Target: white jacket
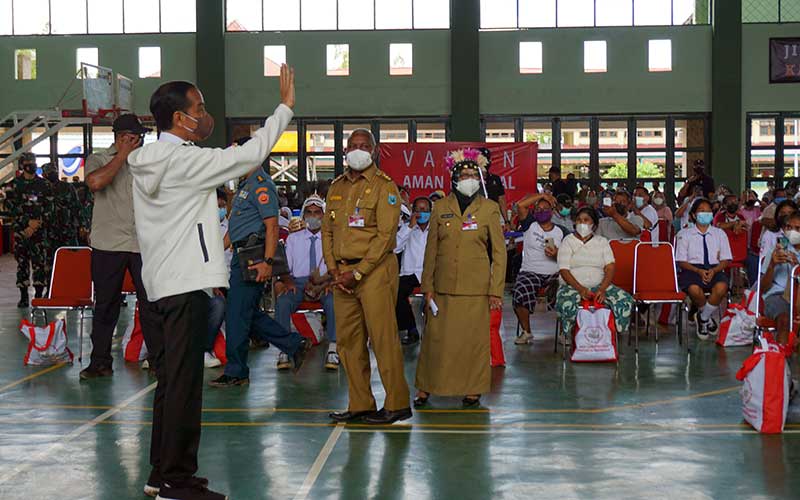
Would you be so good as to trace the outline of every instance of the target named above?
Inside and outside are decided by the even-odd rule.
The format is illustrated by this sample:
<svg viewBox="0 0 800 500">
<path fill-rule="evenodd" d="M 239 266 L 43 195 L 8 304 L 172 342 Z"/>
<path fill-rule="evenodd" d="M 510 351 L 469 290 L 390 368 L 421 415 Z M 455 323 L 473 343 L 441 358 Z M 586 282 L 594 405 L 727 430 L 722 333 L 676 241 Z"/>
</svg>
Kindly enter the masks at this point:
<svg viewBox="0 0 800 500">
<path fill-rule="evenodd" d="M 293 117 L 292 109 L 281 103 L 261 129 L 257 130 L 245 145 L 223 149 L 202 148 L 189 144 L 178 144 L 163 140 L 144 146 L 131 153 L 128 160 L 133 178 L 133 196 L 136 230 L 143 262 L 142 279 L 150 301 L 189 292 L 228 286 L 229 274 L 225 261 L 215 189 L 227 181 L 242 176 L 264 161 Z"/>
</svg>

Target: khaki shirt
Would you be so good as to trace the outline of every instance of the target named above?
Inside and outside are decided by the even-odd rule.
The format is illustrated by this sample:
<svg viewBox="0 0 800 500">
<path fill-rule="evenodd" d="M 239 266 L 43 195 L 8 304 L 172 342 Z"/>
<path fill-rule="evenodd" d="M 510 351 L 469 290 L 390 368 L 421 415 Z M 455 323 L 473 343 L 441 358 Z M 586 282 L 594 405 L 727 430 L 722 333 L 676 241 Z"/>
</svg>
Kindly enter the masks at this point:
<svg viewBox="0 0 800 500">
<path fill-rule="evenodd" d="M 487 295 L 503 297 L 507 255 L 505 242 L 502 230 L 500 209 L 496 202 L 477 196 L 462 215 L 455 194 L 451 194 L 434 205 L 430 220 L 421 287 L 422 292 L 427 293 L 431 292 L 453 295 Z M 478 226 L 473 230 L 465 230 L 465 225 L 470 226 L 470 215 L 472 223 Z"/>
<path fill-rule="evenodd" d="M 398 190 L 392 179 L 373 164 L 352 180 L 347 173 L 334 180 L 328 191 L 322 229 L 322 243 L 325 262 L 329 270 L 337 269 L 339 265 L 346 265 L 345 261 L 361 260 L 353 268 L 365 275 L 369 274 L 382 259 L 393 252 L 395 248 L 401 201 Z"/>
<path fill-rule="evenodd" d="M 139 252 L 134 219 L 132 185 L 133 180 L 127 161 L 108 186 L 94 193 L 94 206 L 92 216 L 92 225 L 90 238 L 92 247 L 101 250 L 108 251 Z M 87 159 L 85 170 L 87 175 L 111 162 L 117 152 L 113 144 L 110 148 L 91 155 Z"/>
</svg>

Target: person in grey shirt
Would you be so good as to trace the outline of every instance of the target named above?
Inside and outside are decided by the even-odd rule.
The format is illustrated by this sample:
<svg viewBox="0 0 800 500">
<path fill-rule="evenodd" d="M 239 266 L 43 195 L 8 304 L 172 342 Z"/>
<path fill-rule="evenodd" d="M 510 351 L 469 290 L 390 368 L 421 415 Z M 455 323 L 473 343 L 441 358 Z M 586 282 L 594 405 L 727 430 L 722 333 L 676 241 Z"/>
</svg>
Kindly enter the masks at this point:
<svg viewBox="0 0 800 500">
<path fill-rule="evenodd" d="M 630 213 L 631 199 L 630 193 L 623 190 L 617 190 L 614 196 L 612 207 L 608 207 L 605 211 L 606 217 L 600 219 L 597 234 L 604 237 L 609 240 L 632 239 L 639 239 L 644 225 L 643 218 L 635 214 Z"/>
</svg>

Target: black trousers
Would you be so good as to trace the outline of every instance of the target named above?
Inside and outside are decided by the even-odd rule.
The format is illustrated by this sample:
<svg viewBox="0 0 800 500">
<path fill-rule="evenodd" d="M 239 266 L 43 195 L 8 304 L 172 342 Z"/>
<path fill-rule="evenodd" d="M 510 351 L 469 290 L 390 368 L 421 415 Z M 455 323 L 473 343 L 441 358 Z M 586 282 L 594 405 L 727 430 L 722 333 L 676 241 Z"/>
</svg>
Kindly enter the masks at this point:
<svg viewBox="0 0 800 500">
<path fill-rule="evenodd" d="M 396 306 L 396 314 L 398 330 L 406 330 L 416 328 L 416 322 L 409 298 L 415 288 L 421 285 L 415 275 L 412 275 L 400 276 L 399 281 L 398 296 Z"/>
<path fill-rule="evenodd" d="M 140 253 L 108 251 L 92 249 L 91 270 L 95 293 L 95 304 L 92 322 L 91 338 L 92 342 L 91 365 L 111 367 L 113 362 L 111 351 L 112 338 L 120 313 L 122 289 L 126 270 L 129 270 L 136 288 L 142 331 L 145 343 L 150 351 L 151 336 L 157 324 L 141 278 L 142 261 Z"/>
<path fill-rule="evenodd" d="M 180 484 L 193 476 L 198 470 L 197 457 L 201 433 L 201 421 L 204 357 L 204 346 L 208 328 L 209 310 L 209 296 L 200 290 L 161 299 L 153 303 L 158 324 L 152 344 L 148 343 L 148 350 L 152 347 L 157 379 L 153 408 L 153 421 L 150 452 L 150 464 L 159 471 L 164 481 L 174 484 Z"/>
</svg>

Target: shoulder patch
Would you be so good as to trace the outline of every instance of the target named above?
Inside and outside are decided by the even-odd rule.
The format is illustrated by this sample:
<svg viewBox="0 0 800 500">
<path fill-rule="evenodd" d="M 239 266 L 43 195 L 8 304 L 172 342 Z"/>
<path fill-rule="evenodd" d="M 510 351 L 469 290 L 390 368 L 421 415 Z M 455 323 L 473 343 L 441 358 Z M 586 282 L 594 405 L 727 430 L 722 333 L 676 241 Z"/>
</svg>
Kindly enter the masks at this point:
<svg viewBox="0 0 800 500">
<path fill-rule="evenodd" d="M 270 199 L 268 194 L 266 192 L 263 192 L 258 196 L 258 200 L 260 204 L 264 205 L 268 204 Z"/>
<path fill-rule="evenodd" d="M 341 174 L 331 181 L 331 184 L 333 184 L 341 180 L 344 176 L 344 174 Z"/>
<path fill-rule="evenodd" d="M 397 196 L 393 194 L 389 194 L 388 197 L 388 201 L 389 205 L 395 205 L 397 202 Z"/>
<path fill-rule="evenodd" d="M 339 201 L 343 199 L 342 195 L 329 195 L 328 197 L 328 201 Z"/>
<path fill-rule="evenodd" d="M 263 176 L 259 175 L 257 177 L 257 181 L 260 182 L 264 182 L 265 180 Z"/>
<path fill-rule="evenodd" d="M 377 173 L 378 176 L 386 180 L 393 182 L 392 178 L 382 170 L 378 170 Z"/>
<path fill-rule="evenodd" d="M 264 192 L 268 192 L 268 188 L 264 187 L 259 187 L 261 188 L 257 188 L 255 192 L 258 194 Z"/>
</svg>

